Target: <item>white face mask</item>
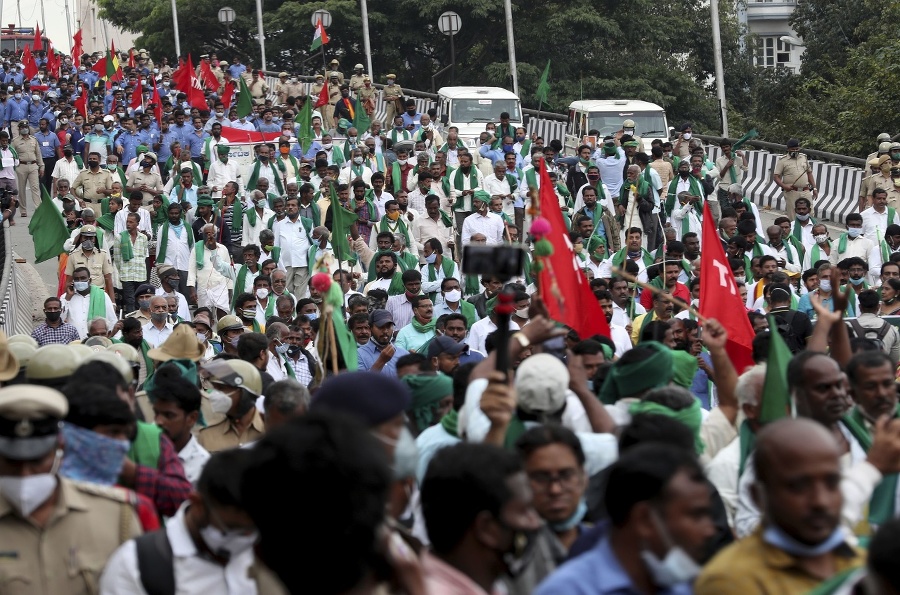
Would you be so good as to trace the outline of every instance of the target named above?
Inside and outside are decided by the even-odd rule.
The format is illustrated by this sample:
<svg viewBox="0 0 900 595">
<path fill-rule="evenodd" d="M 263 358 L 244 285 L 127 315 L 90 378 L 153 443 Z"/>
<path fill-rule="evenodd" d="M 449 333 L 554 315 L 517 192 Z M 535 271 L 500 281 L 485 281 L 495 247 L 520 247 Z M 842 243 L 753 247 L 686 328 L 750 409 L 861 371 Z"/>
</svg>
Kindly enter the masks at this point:
<svg viewBox="0 0 900 595">
<path fill-rule="evenodd" d="M 818 234 L 813 236 L 814 240 L 817 244 L 824 244 L 827 240 L 829 235 L 825 234 Z"/>
<path fill-rule="evenodd" d="M 653 552 L 644 548 L 640 553 L 641 558 L 651 575 L 655 585 L 664 588 L 670 588 L 678 584 L 688 582 L 695 578 L 699 574 L 701 567 L 680 547 L 673 544 L 667 530 L 656 513 L 651 508 L 651 515 L 655 524 L 663 539 L 670 547 L 663 560 L 659 559 Z"/>
<path fill-rule="evenodd" d="M 683 138 L 686 140 L 690 140 L 692 137 L 692 133 L 688 132 L 684 132 L 686 133 L 683 133 Z"/>
<path fill-rule="evenodd" d="M 81 292 L 85 291 L 89 288 L 90 284 L 89 282 L 81 281 L 75 281 L 77 282 L 73 282 L 74 288 L 76 291 Z"/>
<path fill-rule="evenodd" d="M 254 531 L 248 534 L 237 531 L 231 530 L 224 532 L 212 525 L 200 528 L 199 532 L 203 540 L 212 552 L 223 557 L 232 558 L 248 550 L 254 545 L 258 538 L 258 533 Z"/>
<path fill-rule="evenodd" d="M 332 149 L 333 145 L 332 143 L 326 143 L 322 145 L 322 147 L 324 150 L 328 150 Z"/>
<path fill-rule="evenodd" d="M 23 517 L 27 517 L 50 498 L 56 488 L 58 481 L 56 475 L 62 456 L 62 449 L 57 449 L 52 467 L 49 473 L 31 475 L 22 477 L 16 476 L 0 476 L 0 492 L 13 507 L 17 509 Z"/>
<path fill-rule="evenodd" d="M 832 287 L 830 279 L 819 279 L 819 288 L 822 292 L 829 293 L 832 291 Z"/>
<path fill-rule="evenodd" d="M 445 297 L 445 301 L 453 303 L 459 302 L 461 298 L 461 291 L 457 289 L 445 292 L 444 297 Z"/>
<path fill-rule="evenodd" d="M 353 163 L 357 165 L 359 165 L 363 163 L 363 159 L 360 155 L 359 157 L 354 157 L 353 159 Z"/>
<path fill-rule="evenodd" d="M 358 138 L 357 136 L 349 136 L 348 139 L 348 141 L 352 143 L 356 143 Z"/>
<path fill-rule="evenodd" d="M 528 311 L 529 313 L 529 308 L 523 308 L 525 309 L 516 310 L 515 315 L 520 318 L 527 319 L 529 318 Z"/>
<path fill-rule="evenodd" d="M 258 299 L 265 299 L 269 294 L 268 290 L 267 290 L 263 288 L 258 288 L 255 293 Z"/>
<path fill-rule="evenodd" d="M 213 390 L 208 391 L 207 396 L 210 401 L 210 406 L 213 412 L 223 414 L 227 414 L 233 406 L 232 398 L 220 390 L 213 389 Z"/>
</svg>

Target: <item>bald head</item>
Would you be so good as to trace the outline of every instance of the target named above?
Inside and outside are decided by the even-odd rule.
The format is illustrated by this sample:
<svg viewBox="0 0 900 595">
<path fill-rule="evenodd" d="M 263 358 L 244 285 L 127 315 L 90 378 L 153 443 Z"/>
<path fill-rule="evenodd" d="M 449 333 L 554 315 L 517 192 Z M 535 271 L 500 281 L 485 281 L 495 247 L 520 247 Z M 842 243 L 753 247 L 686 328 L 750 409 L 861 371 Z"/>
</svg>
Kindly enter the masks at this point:
<svg viewBox="0 0 900 595">
<path fill-rule="evenodd" d="M 837 458 L 841 454 L 833 437 L 822 424 L 806 418 L 784 418 L 764 426 L 757 436 L 754 465 L 758 481 L 765 482 L 768 474 L 777 469 L 780 462 L 795 460 L 795 455 L 802 457 L 802 453 L 814 452 L 826 454 L 830 453 Z"/>
</svg>

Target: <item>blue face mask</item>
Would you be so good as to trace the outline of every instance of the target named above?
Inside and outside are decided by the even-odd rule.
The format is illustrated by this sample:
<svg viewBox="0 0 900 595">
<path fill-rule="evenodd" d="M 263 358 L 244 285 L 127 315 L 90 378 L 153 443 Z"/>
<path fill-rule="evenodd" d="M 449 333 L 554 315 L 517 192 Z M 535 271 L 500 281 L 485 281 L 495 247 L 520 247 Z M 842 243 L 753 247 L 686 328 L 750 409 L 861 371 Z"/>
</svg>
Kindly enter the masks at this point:
<svg viewBox="0 0 900 595">
<path fill-rule="evenodd" d="M 425 257 L 426 262 L 429 264 L 434 264 L 436 260 L 437 256 L 436 252 Z"/>
<path fill-rule="evenodd" d="M 311 321 L 318 319 L 319 314 L 317 310 L 316 312 L 308 313 L 304 315 Z"/>
<path fill-rule="evenodd" d="M 844 534 L 839 524 L 827 539 L 820 544 L 812 546 L 801 543 L 797 541 L 786 533 L 780 528 L 774 525 L 770 525 L 764 531 L 762 535 L 763 541 L 791 555 L 801 557 L 816 557 L 831 551 L 835 549 L 845 541 Z"/>
<path fill-rule="evenodd" d="M 86 481 L 103 485 L 113 485 L 117 480 L 124 462 L 124 457 L 130 447 L 129 441 L 113 439 L 87 429 L 64 422 L 62 432 L 66 445 L 59 475 L 78 481 Z"/>
<path fill-rule="evenodd" d="M 855 279 L 851 277 L 849 279 L 850 283 L 854 285 L 854 286 L 858 286 L 862 284 L 864 282 L 864 278 Z"/>
<path fill-rule="evenodd" d="M 559 533 L 570 530 L 580 524 L 587 511 L 587 506 L 586 501 L 582 499 L 573 514 L 566 520 L 554 523 L 548 523 L 548 526 L 555 532 Z"/>
<path fill-rule="evenodd" d="M 511 152 L 513 149 L 513 145 L 509 144 L 505 144 L 501 146 L 503 147 L 504 152 Z"/>
<path fill-rule="evenodd" d="M 862 232 L 862 228 L 848 228 L 847 233 L 849 238 L 855 238 L 860 236 Z"/>
</svg>

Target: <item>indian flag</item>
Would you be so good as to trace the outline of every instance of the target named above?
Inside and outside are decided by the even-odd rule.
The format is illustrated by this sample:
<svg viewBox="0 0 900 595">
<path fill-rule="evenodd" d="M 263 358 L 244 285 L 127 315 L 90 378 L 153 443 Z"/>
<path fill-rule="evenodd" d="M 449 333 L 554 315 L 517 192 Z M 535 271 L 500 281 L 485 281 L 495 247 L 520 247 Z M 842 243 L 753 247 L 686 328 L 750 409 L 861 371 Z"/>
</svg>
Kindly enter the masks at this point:
<svg viewBox="0 0 900 595">
<path fill-rule="evenodd" d="M 317 50 L 323 45 L 328 43 L 329 39 L 320 17 L 317 21 L 315 31 L 310 50 L 312 52 Z"/>
</svg>

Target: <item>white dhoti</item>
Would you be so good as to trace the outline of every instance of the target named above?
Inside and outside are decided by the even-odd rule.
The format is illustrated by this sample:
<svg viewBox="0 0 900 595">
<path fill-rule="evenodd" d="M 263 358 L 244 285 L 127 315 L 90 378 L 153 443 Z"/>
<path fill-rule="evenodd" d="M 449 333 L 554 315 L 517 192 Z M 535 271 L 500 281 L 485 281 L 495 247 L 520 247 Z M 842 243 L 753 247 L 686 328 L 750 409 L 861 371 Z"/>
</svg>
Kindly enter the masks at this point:
<svg viewBox="0 0 900 595">
<path fill-rule="evenodd" d="M 197 297 L 198 307 L 204 307 L 217 308 L 227 312 L 231 311 L 231 306 L 228 289 L 227 285 L 223 284 L 218 286 L 206 287 L 201 287 L 197 288 Z"/>
</svg>

